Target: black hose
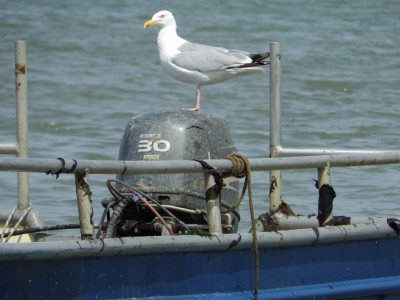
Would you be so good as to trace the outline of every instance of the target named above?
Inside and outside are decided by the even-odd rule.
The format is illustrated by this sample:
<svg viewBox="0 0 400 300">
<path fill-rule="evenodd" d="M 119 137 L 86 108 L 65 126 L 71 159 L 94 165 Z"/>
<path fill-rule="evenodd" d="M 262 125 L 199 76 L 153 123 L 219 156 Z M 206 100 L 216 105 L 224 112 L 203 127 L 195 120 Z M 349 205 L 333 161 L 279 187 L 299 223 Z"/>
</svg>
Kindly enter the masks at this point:
<svg viewBox="0 0 400 300">
<path fill-rule="evenodd" d="M 107 225 L 106 233 L 105 234 L 105 238 L 112 238 L 116 236 L 117 226 L 117 225 L 121 218 L 123 211 L 125 208 L 133 199 L 125 197 L 120 201 L 118 201 L 115 205 L 112 216 L 111 217 Z"/>
<path fill-rule="evenodd" d="M 14 231 L 13 236 L 18 235 L 33 233 L 35 233 L 47 231 L 51 231 L 69 229 L 76 229 L 80 228 L 80 224 L 65 224 L 63 225 L 58 225 L 46 226 L 40 227 L 28 228 L 17 230 Z M 8 237 L 10 234 L 11 233 L 6 233 L 5 232 L 4 237 Z"/>
<path fill-rule="evenodd" d="M 96 234 L 96 238 L 99 238 L 101 234 L 101 231 L 103 227 L 105 218 L 107 214 L 108 213 L 110 208 L 114 205 L 115 205 L 116 201 L 110 201 L 105 208 L 105 209 L 100 220 L 98 230 Z"/>
</svg>

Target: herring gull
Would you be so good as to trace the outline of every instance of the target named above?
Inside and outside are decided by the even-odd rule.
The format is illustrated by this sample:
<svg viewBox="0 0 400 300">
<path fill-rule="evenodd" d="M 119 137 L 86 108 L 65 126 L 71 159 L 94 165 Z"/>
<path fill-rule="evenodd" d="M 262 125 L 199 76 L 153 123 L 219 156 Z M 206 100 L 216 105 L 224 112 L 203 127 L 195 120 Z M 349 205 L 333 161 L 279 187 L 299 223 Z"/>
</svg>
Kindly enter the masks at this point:
<svg viewBox="0 0 400 300">
<path fill-rule="evenodd" d="M 172 13 L 166 10 L 155 13 L 150 21 L 145 22 L 144 29 L 156 25 L 159 29 L 157 41 L 161 64 L 166 73 L 175 79 L 183 82 L 196 85 L 196 102 L 195 107 L 186 110 L 197 111 L 200 109 L 200 86 L 222 82 L 229 79 L 244 75 L 259 73 L 263 72 L 262 66 L 270 63 L 265 59 L 269 57 L 269 53 L 253 54 L 238 50 L 229 50 L 224 48 L 194 43 L 188 41 L 179 37 L 176 31 L 177 27 L 175 19 Z"/>
</svg>

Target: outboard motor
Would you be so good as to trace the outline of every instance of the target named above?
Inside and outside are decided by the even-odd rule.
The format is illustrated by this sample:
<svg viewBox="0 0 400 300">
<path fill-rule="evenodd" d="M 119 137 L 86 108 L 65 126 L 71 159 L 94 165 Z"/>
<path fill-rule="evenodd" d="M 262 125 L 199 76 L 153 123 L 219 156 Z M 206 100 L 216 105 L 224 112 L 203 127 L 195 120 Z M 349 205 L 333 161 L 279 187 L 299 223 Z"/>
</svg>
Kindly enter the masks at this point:
<svg viewBox="0 0 400 300">
<path fill-rule="evenodd" d="M 230 134 L 228 126 L 224 120 L 210 115 L 190 112 L 182 111 L 159 112 L 140 115 L 132 118 L 127 125 L 120 145 L 119 160 L 150 161 L 198 160 L 221 159 L 232 153 L 237 151 Z M 206 217 L 205 180 L 204 174 L 200 173 L 178 174 L 120 175 L 116 178 L 139 191 L 160 204 L 190 228 L 208 230 Z M 161 234 L 160 227 L 155 220 L 157 219 L 151 209 L 142 204 L 140 206 L 135 201 L 125 207 L 117 226 L 116 231 L 116 236 L 149 235 Z M 227 212 L 237 200 L 239 184 L 237 178 L 227 178 L 221 193 L 221 210 L 222 226 L 225 233 L 236 232 L 240 218 L 238 211 Z M 120 194 L 132 193 L 126 186 L 120 184 L 119 189 Z M 170 218 L 152 202 L 153 207 L 166 219 Z M 171 219 L 171 223 L 177 223 Z"/>
</svg>

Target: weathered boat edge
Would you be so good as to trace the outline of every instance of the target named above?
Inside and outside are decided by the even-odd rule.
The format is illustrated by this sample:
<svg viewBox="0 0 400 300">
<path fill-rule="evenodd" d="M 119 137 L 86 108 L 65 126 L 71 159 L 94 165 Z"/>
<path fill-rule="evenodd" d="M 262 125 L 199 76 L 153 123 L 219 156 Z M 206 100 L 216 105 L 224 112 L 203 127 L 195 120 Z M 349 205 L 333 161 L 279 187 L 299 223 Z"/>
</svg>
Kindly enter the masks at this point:
<svg viewBox="0 0 400 300">
<path fill-rule="evenodd" d="M 208 251 L 253 250 L 253 238 L 251 233 L 236 233 L 213 236 L 183 235 L 167 236 L 155 236 L 116 238 L 85 240 L 76 239 L 48 242 L 22 243 L 8 243 L 0 244 L 0 261 L 17 260 L 39 260 L 66 259 L 82 257 L 93 257 L 123 255 L 162 254 L 179 252 Z M 257 232 L 258 244 L 259 248 L 267 250 L 277 248 L 284 248 L 337 242 L 356 241 L 364 239 L 377 239 L 397 237 L 395 232 L 388 224 L 382 223 L 359 224 L 290 230 L 271 232 Z"/>
</svg>

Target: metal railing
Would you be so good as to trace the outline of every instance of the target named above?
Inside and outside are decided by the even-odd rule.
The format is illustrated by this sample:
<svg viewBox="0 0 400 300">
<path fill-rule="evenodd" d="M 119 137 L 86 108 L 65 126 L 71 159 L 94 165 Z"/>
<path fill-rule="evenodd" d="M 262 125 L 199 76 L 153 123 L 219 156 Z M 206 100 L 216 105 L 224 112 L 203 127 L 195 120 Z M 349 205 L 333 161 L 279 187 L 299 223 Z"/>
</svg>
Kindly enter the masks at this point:
<svg viewBox="0 0 400 300">
<path fill-rule="evenodd" d="M 280 43 L 275 42 L 270 44 L 271 63 L 270 64 L 270 154 L 272 158 L 289 157 L 296 157 L 296 163 L 303 161 L 302 156 L 324 156 L 325 164 L 317 166 L 318 170 L 318 181 L 319 187 L 325 184 L 330 184 L 330 166 L 339 166 L 331 158 L 335 157 L 341 159 L 348 160 L 349 165 L 352 165 L 365 159 L 370 164 L 378 164 L 385 163 L 385 159 L 399 151 L 369 150 L 363 150 L 329 149 L 297 148 L 286 148 L 282 146 L 281 123 L 281 99 L 280 95 L 281 89 L 281 48 Z M 277 212 L 282 202 L 282 170 L 274 170 L 270 172 L 270 184 L 271 188 L 270 199 L 270 213 Z M 391 163 L 400 163 L 395 157 Z"/>
<path fill-rule="evenodd" d="M 0 154 L 14 154 L 18 157 L 23 158 L 28 158 L 28 108 L 27 85 L 27 71 L 26 48 L 26 41 L 15 41 L 15 74 L 16 96 L 16 135 L 17 139 L 16 143 L 6 143 L 0 144 Z M 18 172 L 18 209 L 26 209 L 29 205 L 29 173 L 25 171 Z"/>
<path fill-rule="evenodd" d="M 73 173 L 75 178 L 82 237 L 91 235 L 93 231 L 92 212 L 90 193 L 86 190 L 88 187 L 87 174 L 163 174 L 205 172 L 198 162 L 186 160 L 172 161 L 122 161 L 55 159 L 42 159 L 28 158 L 27 123 L 26 64 L 25 52 L 26 47 L 25 42 L 17 41 L 16 46 L 17 121 L 17 144 L 0 144 L 0 154 L 17 154 L 18 158 L 0 158 L 0 171 L 6 171 L 19 172 L 18 183 L 18 208 L 23 208 L 29 206 L 29 187 L 28 172 L 51 173 Z M 270 43 L 270 158 L 249 159 L 250 166 L 252 171 L 270 171 L 270 213 L 272 214 L 278 211 L 282 203 L 282 170 L 293 169 L 303 169 L 318 168 L 319 186 L 330 181 L 329 175 L 331 167 L 361 166 L 383 164 L 395 164 L 400 163 L 400 151 L 320 149 L 302 149 L 286 148 L 282 147 L 281 130 L 281 101 L 280 97 L 281 83 L 281 48 L 279 43 Z M 229 172 L 232 168 L 232 161 L 223 159 L 207 161 L 220 172 Z"/>
<path fill-rule="evenodd" d="M 28 157 L 28 107 L 27 84 L 27 66 L 26 45 L 26 41 L 15 41 L 15 70 L 16 104 L 16 142 L 12 143 L 0 143 L 0 154 L 15 154 L 20 160 Z M 18 200 L 16 208 L 9 212 L 4 212 L 0 211 L 0 221 L 5 221 L 5 227 L 9 222 L 13 224 L 21 224 L 28 227 L 40 227 L 44 225 L 39 213 L 31 209 L 29 195 L 29 170 L 18 170 L 17 179 Z M 4 228 L 1 235 L 5 232 Z"/>
</svg>

